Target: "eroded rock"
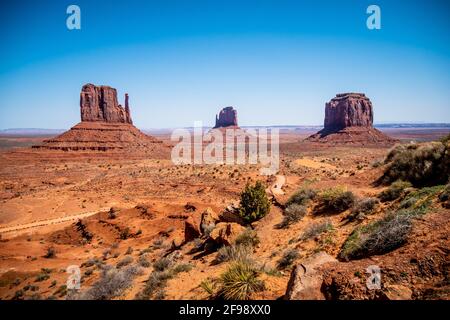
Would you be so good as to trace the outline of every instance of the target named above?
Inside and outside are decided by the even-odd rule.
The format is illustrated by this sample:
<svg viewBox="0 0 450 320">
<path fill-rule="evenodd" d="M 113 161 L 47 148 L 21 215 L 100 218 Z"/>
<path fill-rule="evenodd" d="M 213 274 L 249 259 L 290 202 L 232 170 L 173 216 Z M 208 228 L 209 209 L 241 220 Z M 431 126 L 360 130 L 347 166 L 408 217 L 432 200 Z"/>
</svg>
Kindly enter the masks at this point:
<svg viewBox="0 0 450 320">
<path fill-rule="evenodd" d="M 323 280 L 321 273 L 318 272 L 318 268 L 327 263 L 337 262 L 337 260 L 325 252 L 319 252 L 301 263 L 295 266 L 290 278 L 285 296 L 285 299 L 290 300 L 325 300 L 325 296 L 321 291 Z"/>
</svg>

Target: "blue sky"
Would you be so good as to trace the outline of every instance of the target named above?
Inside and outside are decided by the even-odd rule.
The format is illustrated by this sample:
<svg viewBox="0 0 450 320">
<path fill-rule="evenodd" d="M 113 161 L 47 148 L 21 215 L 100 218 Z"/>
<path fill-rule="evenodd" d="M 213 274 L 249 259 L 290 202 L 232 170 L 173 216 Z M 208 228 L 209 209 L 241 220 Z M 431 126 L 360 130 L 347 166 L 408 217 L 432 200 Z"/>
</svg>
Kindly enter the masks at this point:
<svg viewBox="0 0 450 320">
<path fill-rule="evenodd" d="M 213 125 L 215 115 L 223 106 L 236 106 L 240 125 L 296 125 L 323 124 L 324 104 L 337 93 L 350 91 L 365 92 L 374 104 L 375 122 L 450 122 L 450 1 L 384 1 L 372 0 L 312 1 L 217 0 L 105 1 L 19 1 L 0 4 L 0 128 L 67 128 L 79 122 L 79 92 L 84 83 L 105 84 L 118 88 L 120 103 L 125 92 L 129 92 L 132 117 L 139 128 L 158 128 L 192 126 L 198 119 L 206 125 Z M 382 30 L 368 30 L 366 26 L 366 9 L 372 3 L 381 7 Z M 66 7 L 76 3 L 81 9 L 81 30 L 67 30 L 66 25 Z"/>
</svg>

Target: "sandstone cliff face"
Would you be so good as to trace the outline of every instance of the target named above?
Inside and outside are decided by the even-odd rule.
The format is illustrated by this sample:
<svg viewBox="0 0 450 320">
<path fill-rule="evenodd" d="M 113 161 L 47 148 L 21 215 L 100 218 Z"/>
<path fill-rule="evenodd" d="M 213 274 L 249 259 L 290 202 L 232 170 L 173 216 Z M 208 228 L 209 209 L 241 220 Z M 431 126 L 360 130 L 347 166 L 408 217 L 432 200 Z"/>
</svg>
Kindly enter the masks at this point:
<svg viewBox="0 0 450 320">
<path fill-rule="evenodd" d="M 128 102 L 128 95 L 125 96 L 125 108 L 118 104 L 117 93 L 116 89 L 106 86 L 96 86 L 92 84 L 87 84 L 82 87 L 82 90 L 80 96 L 80 102 L 81 120 L 89 122 L 98 121 L 110 123 L 127 123 L 132 124 Z"/>
<path fill-rule="evenodd" d="M 326 103 L 325 114 L 324 129 L 327 131 L 337 131 L 349 127 L 355 126 L 368 127 L 372 127 L 373 123 L 373 109 L 371 101 L 364 94 L 358 93 L 345 93 L 343 94 L 337 94 L 330 102 Z"/>
<path fill-rule="evenodd" d="M 226 127 L 233 126 L 238 126 L 237 117 L 237 110 L 230 106 L 222 109 L 216 117 L 216 122 L 214 128 Z"/>
<path fill-rule="evenodd" d="M 376 144 L 390 145 L 396 142 L 396 141 L 373 127 L 373 107 L 369 98 L 362 93 L 343 93 L 338 95 L 325 105 L 325 114 L 324 129 L 307 138 L 308 141 L 335 144 L 355 144 L 359 145 Z"/>
</svg>

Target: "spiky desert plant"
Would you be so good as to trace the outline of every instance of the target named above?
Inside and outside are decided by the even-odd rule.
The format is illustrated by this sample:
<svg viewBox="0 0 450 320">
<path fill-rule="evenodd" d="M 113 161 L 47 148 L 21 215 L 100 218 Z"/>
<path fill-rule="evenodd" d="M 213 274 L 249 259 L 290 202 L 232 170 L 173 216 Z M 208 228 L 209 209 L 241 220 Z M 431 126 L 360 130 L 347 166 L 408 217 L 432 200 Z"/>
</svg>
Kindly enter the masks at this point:
<svg viewBox="0 0 450 320">
<path fill-rule="evenodd" d="M 235 262 L 220 276 L 221 289 L 220 290 L 220 296 L 227 300 L 249 300 L 253 293 L 264 290 L 264 282 L 258 279 L 259 273 L 253 265 L 245 262 Z"/>
</svg>

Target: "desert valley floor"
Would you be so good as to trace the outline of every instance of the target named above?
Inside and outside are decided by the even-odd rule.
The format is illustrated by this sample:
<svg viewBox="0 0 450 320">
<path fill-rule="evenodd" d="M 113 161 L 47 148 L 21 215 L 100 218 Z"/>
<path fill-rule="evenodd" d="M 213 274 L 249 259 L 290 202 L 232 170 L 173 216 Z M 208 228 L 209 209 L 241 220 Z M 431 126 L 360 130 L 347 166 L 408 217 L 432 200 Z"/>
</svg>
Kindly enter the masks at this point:
<svg viewBox="0 0 450 320">
<path fill-rule="evenodd" d="M 339 186 L 353 192 L 357 198 L 377 197 L 387 186 L 373 184 L 383 173 L 382 163 L 391 147 L 333 146 L 302 141 L 309 133 L 287 130 L 280 133 L 280 169 L 277 176 L 260 176 L 257 165 L 183 165 L 175 166 L 168 156 L 154 157 L 120 153 L 39 151 L 25 146 L 39 142 L 39 137 L 1 137 L 0 172 L 0 299 L 64 299 L 78 296 L 66 290 L 67 266 L 76 265 L 81 267 L 81 292 L 85 292 L 100 279 L 104 268 L 108 265 L 120 271 L 134 264 L 141 269 L 131 277 L 131 284 L 117 290 L 107 299 L 209 299 L 213 294 L 215 280 L 229 267 L 227 262 L 217 263 L 217 252 L 198 250 L 206 235 L 186 243 L 185 224 L 187 220 L 195 220 L 206 210 L 219 217 L 230 207 L 239 205 L 239 196 L 247 182 L 263 181 L 268 189 L 279 188 L 279 179 L 285 181 L 280 192 L 274 192 L 270 213 L 251 225 L 260 242 L 252 248 L 252 259 L 262 266 L 260 277 L 265 284 L 263 289 L 253 295 L 251 299 L 280 299 L 285 295 L 292 269 L 277 267 L 287 251 L 296 249 L 295 263 L 299 263 L 321 250 L 336 258 L 346 239 L 357 226 L 380 218 L 382 214 L 399 203 L 382 202 L 376 212 L 360 220 L 348 220 L 349 210 L 336 214 L 313 214 L 311 205 L 305 217 L 287 228 L 278 227 L 283 218 L 283 205 L 294 192 L 303 187 L 319 190 Z M 322 270 L 326 297 L 341 299 L 392 299 L 399 298 L 420 299 L 449 299 L 450 211 L 433 199 L 428 212 L 415 222 L 406 244 L 388 253 L 349 261 L 339 261 Z M 413 130 L 391 129 L 386 133 L 404 143 L 414 140 L 434 140 L 449 133 L 444 130 Z M 156 283 L 153 291 L 148 288 L 159 261 L 169 257 L 179 270 L 162 282 Z M 383 289 L 370 291 L 366 287 L 366 267 L 377 264 L 382 269 Z M 305 231 L 320 223 L 329 225 L 325 231 L 309 238 L 301 238 Z M 161 134 L 156 136 L 170 146 L 169 135 Z M 15 145 L 21 148 L 10 149 Z"/>
</svg>

